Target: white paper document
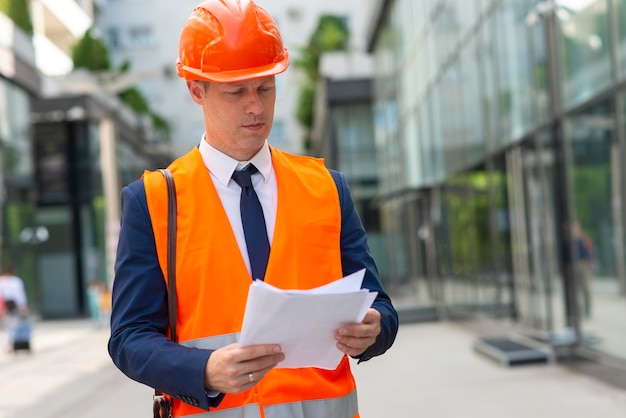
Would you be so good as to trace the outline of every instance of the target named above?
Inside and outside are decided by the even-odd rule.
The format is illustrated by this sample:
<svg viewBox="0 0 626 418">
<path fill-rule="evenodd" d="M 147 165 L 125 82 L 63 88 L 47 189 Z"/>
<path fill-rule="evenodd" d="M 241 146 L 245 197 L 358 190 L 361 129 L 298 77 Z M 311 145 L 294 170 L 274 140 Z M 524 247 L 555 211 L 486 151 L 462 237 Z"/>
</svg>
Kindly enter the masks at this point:
<svg viewBox="0 0 626 418">
<path fill-rule="evenodd" d="M 366 289 L 361 289 L 365 268 L 352 274 L 323 286 L 308 290 L 282 290 L 256 279 L 250 286 L 239 342 L 241 346 L 247 346 L 261 344 L 280 344 L 286 360 L 278 364 L 278 368 L 314 367 L 333 370 L 337 367 L 344 354 L 335 347 L 334 332 L 343 325 L 360 323 L 377 296 L 377 292 L 371 292 Z"/>
</svg>

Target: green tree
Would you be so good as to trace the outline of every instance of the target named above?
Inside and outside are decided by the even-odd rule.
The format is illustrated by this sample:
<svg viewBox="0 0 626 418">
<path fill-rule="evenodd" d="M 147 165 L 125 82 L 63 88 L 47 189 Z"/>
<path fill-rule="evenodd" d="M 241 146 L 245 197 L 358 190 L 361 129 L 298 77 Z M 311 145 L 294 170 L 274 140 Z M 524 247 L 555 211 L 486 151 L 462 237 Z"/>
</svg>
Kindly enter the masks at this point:
<svg viewBox="0 0 626 418">
<path fill-rule="evenodd" d="M 165 141 L 169 142 L 170 138 L 170 127 L 168 123 L 165 118 L 158 114 L 154 112 L 150 112 L 151 117 L 153 125 L 157 131 L 161 132 Z"/>
<path fill-rule="evenodd" d="M 28 0 L 0 0 L 0 12 L 6 15 L 21 29 L 28 35 L 33 35 L 33 29 L 32 22 Z"/>
<path fill-rule="evenodd" d="M 311 83 L 307 83 L 302 86 L 300 90 L 296 112 L 296 116 L 298 121 L 302 126 L 307 128 L 307 129 L 312 127 L 313 110 L 315 98 L 315 88 Z"/>
<path fill-rule="evenodd" d="M 312 127 L 315 96 L 315 88 L 316 82 L 319 76 L 319 63 L 321 55 L 325 52 L 343 50 L 347 49 L 349 38 L 349 31 L 346 25 L 345 19 L 339 16 L 331 15 L 322 15 L 319 19 L 316 28 L 309 39 L 308 45 L 299 51 L 300 56 L 293 64 L 299 68 L 306 74 L 307 78 L 301 87 L 299 93 L 296 115 L 298 121 L 305 129 L 305 136 L 303 140 L 305 149 L 310 149 L 311 140 L 310 137 L 310 131 Z"/>
<path fill-rule="evenodd" d="M 331 15 L 322 15 L 319 19 L 316 28 L 310 37 L 308 45 L 300 50 L 300 58 L 293 63 L 298 67 L 304 70 L 308 77 L 314 81 L 318 79 L 318 70 L 320 57 L 325 52 L 331 51 L 346 50 L 349 39 L 349 32 L 342 17 Z"/>
<path fill-rule="evenodd" d="M 85 68 L 91 71 L 105 71 L 110 69 L 110 61 L 107 47 L 100 38 L 96 37 L 92 34 L 92 29 L 90 28 L 85 33 L 81 39 L 72 47 L 72 59 L 75 68 Z"/>
<path fill-rule="evenodd" d="M 130 69 L 130 61 L 124 61 L 118 69 L 112 70 L 107 47 L 99 37 L 94 36 L 92 29 L 88 29 L 81 39 L 76 43 L 72 49 L 72 55 L 73 63 L 75 68 L 84 68 L 93 72 L 109 72 L 122 74 L 127 73 Z M 141 91 L 135 87 L 131 87 L 117 94 L 118 96 L 126 105 L 139 114 L 146 114 L 152 119 L 153 125 L 160 133 L 164 140 L 169 141 L 170 128 L 166 120 L 155 112 L 151 110 L 149 103 Z"/>
<path fill-rule="evenodd" d="M 144 96 L 139 89 L 135 87 L 132 87 L 118 94 L 123 102 L 136 112 L 142 114 L 146 114 L 150 112 L 150 108 L 148 103 Z"/>
<path fill-rule="evenodd" d="M 168 122 L 160 115 L 152 110 L 148 101 L 140 90 L 136 87 L 133 87 L 121 92 L 119 96 L 123 102 L 136 112 L 140 114 L 146 114 L 151 118 L 153 126 L 161 135 L 161 136 L 166 142 L 170 142 L 170 128 Z M 118 71 L 121 73 L 127 73 L 130 69 L 130 63 L 127 59 L 120 67 Z"/>
</svg>

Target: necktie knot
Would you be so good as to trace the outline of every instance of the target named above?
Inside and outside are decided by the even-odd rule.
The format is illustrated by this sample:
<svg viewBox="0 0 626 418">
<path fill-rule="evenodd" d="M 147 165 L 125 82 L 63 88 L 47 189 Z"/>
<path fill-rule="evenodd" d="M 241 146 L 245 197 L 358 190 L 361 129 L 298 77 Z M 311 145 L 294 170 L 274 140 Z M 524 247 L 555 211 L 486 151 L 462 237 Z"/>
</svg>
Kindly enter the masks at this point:
<svg viewBox="0 0 626 418">
<path fill-rule="evenodd" d="M 246 169 L 233 172 L 232 178 L 242 189 L 248 197 L 250 193 L 250 189 L 252 188 L 251 175 L 259 171 L 254 165 L 250 164 Z"/>
</svg>

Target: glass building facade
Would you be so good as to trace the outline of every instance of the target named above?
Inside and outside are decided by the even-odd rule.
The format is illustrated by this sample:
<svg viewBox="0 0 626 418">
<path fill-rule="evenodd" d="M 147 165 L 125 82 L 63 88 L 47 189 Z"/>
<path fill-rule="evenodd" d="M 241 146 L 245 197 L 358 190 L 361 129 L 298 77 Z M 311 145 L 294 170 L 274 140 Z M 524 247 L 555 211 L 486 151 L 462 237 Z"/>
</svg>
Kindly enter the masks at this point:
<svg viewBox="0 0 626 418">
<path fill-rule="evenodd" d="M 37 230 L 34 226 L 35 208 L 35 186 L 32 154 L 30 116 L 31 106 L 31 93 L 19 85 L 6 78 L 0 77 L 0 255 L 2 263 L 11 263 L 23 279 L 28 296 L 33 295 L 31 301 L 35 303 L 36 285 L 33 272 L 35 253 L 33 243 L 38 240 Z"/>
<path fill-rule="evenodd" d="M 320 78 L 317 85 L 313 128 L 311 134 L 311 154 L 324 158 L 327 167 L 341 171 L 345 176 L 350 187 L 355 206 L 368 233 L 368 244 L 377 264 L 379 270 L 384 276 L 388 267 L 386 263 L 384 241 L 381 233 L 379 208 L 373 204 L 378 194 L 378 170 L 372 114 L 372 99 L 371 58 L 368 54 L 353 52 L 335 52 L 323 54 L 320 66 Z"/>
<path fill-rule="evenodd" d="M 25 287 L 31 301 L 36 302 L 36 283 L 33 266 L 36 255 L 33 243 L 45 235 L 45 231 L 34 227 L 35 209 L 35 190 L 34 167 L 32 155 L 32 128 L 30 122 L 32 99 L 39 93 L 41 81 L 35 65 L 35 53 L 31 38 L 7 16 L 0 11 L 0 31 L 3 35 L 0 39 L 0 113 L 0 264 L 13 264 L 14 269 L 23 278 Z"/>
<path fill-rule="evenodd" d="M 626 0 L 395 0 L 382 2 L 373 19 L 367 46 L 374 56 L 374 119 L 379 171 L 379 201 L 388 268 L 384 278 L 397 301 L 444 307 L 450 312 L 487 319 L 556 344 L 562 335 L 576 335 L 580 354 L 626 361 L 626 332 L 620 324 L 626 313 L 625 217 L 626 117 Z"/>
<path fill-rule="evenodd" d="M 62 9 L 59 16 L 40 1 L 32 4 L 34 12 L 34 36 L 27 34 L 6 15 L 0 12 L 0 113 L 0 264 L 10 263 L 24 281 L 30 310 L 34 316 L 45 319 L 52 318 L 79 317 L 87 315 L 87 283 L 96 279 L 107 285 L 111 285 L 119 222 L 119 196 L 121 187 L 140 177 L 144 169 L 168 166 L 172 158 L 169 146 L 159 141 L 149 120 L 135 114 L 114 97 L 98 93 L 77 94 L 69 82 L 70 92 L 63 93 L 62 83 L 58 86 L 44 75 L 69 71 L 71 46 L 76 40 L 75 35 L 88 27 L 91 20 L 93 2 L 85 1 L 71 13 Z M 51 48 L 55 59 L 49 59 Z"/>
<path fill-rule="evenodd" d="M 159 144 L 147 141 L 151 131 L 134 114 L 118 103 L 108 104 L 112 99 L 102 100 L 97 96 L 62 96 L 33 101 L 32 116 L 34 169 L 36 190 L 34 219 L 37 227 L 48 231 L 47 238 L 34 246 L 35 257 L 32 263 L 33 274 L 36 279 L 36 294 L 39 300 L 31 306 L 43 318 L 83 317 L 87 312 L 87 289 L 90 281 L 99 281 L 108 287 L 112 284 L 114 260 L 119 226 L 120 188 L 141 177 L 143 170 L 167 166 L 172 158 L 169 153 L 159 152 Z"/>
</svg>

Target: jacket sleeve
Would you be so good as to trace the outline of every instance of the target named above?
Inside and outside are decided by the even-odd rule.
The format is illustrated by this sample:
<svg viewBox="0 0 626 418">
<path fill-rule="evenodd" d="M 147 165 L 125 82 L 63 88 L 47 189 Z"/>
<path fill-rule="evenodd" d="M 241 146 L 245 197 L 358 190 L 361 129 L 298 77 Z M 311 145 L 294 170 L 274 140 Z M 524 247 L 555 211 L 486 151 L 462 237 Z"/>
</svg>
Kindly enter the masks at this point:
<svg viewBox="0 0 626 418">
<path fill-rule="evenodd" d="M 381 313 L 381 331 L 374 344 L 358 357 L 359 362 L 366 361 L 387 351 L 393 343 L 396 337 L 398 329 L 398 315 L 389 297 L 383 288 L 375 262 L 370 252 L 367 242 L 367 235 L 355 207 L 344 175 L 337 171 L 329 170 L 336 184 L 340 201 L 342 220 L 340 240 L 342 267 L 344 277 L 365 267 L 366 271 L 362 287 L 379 293 L 371 306 Z"/>
<path fill-rule="evenodd" d="M 159 266 L 152 227 L 147 205 L 143 181 L 139 180 L 122 189 L 121 198 L 122 205 L 121 226 L 115 268 L 115 276 L 112 294 L 111 334 L 108 345 L 110 356 L 117 367 L 130 378 L 159 390 L 192 405 L 205 409 L 218 405 L 224 395 L 208 399 L 204 386 L 204 371 L 211 351 L 184 347 L 167 339 L 168 317 L 167 290 L 162 272 Z"/>
</svg>

